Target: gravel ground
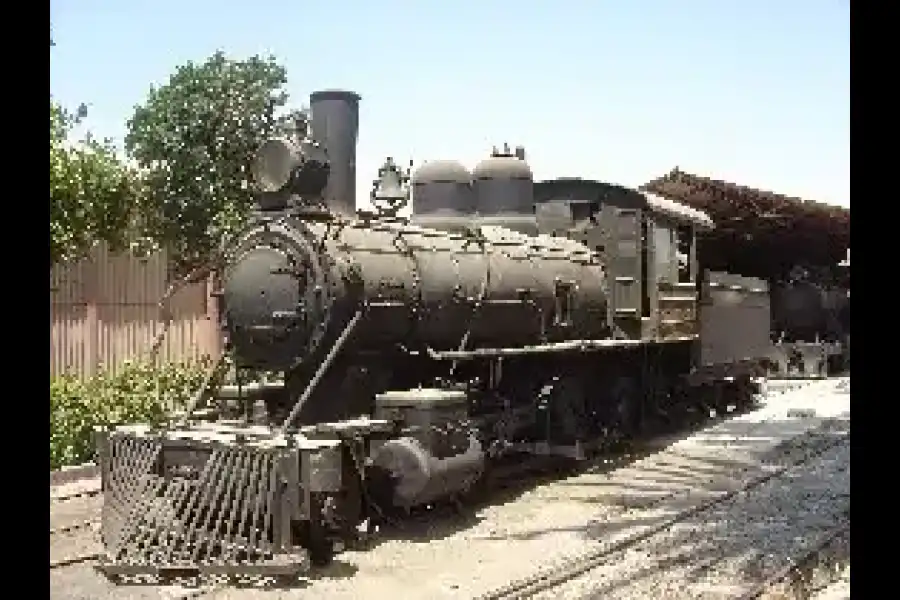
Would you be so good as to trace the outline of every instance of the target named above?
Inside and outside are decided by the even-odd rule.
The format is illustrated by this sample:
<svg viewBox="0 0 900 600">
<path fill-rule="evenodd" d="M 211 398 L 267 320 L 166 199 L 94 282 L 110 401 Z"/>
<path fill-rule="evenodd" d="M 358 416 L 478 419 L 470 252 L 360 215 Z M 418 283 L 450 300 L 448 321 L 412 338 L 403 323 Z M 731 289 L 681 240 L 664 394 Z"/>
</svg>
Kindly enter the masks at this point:
<svg viewBox="0 0 900 600">
<path fill-rule="evenodd" d="M 833 540 L 814 557 L 812 563 L 791 571 L 790 577 L 769 587 L 759 598 L 759 600 L 849 600 L 850 538 L 849 529 L 844 534 Z"/>
<path fill-rule="evenodd" d="M 624 517 L 654 510 L 646 505 L 679 494 L 699 498 L 704 490 L 734 484 L 735 478 L 751 470 L 785 439 L 793 438 L 821 424 L 821 418 L 786 418 L 786 413 L 792 408 L 828 407 L 819 417 L 850 411 L 846 392 L 836 395 L 834 381 L 806 384 L 772 384 L 766 407 L 709 429 L 654 456 L 613 472 L 585 473 L 501 498 L 497 503 L 470 514 L 429 523 L 415 522 L 407 524 L 403 531 L 386 537 L 370 550 L 343 553 L 332 567 L 309 579 L 304 586 L 283 590 L 221 589 L 206 596 L 219 599 L 270 598 L 405 599 L 472 598 L 514 578 L 528 575 L 553 556 L 582 552 L 600 535 L 607 539 L 634 524 Z M 176 598 L 185 594 L 182 588 L 113 588 L 85 566 L 51 573 L 51 596 L 62 598 Z"/>
<path fill-rule="evenodd" d="M 850 567 L 847 565 L 832 584 L 813 595 L 811 600 L 850 600 Z"/>
<path fill-rule="evenodd" d="M 838 524 L 849 520 L 850 494 L 850 438 L 807 463 L 791 468 L 782 475 L 712 507 L 629 549 L 611 556 L 605 565 L 539 598 L 628 599 L 651 598 L 689 598 L 701 600 L 733 597 L 761 582 L 788 564 L 790 557 L 801 555 Z M 818 444 L 821 437 L 834 437 L 834 433 L 824 436 L 806 436 L 807 443 Z"/>
</svg>

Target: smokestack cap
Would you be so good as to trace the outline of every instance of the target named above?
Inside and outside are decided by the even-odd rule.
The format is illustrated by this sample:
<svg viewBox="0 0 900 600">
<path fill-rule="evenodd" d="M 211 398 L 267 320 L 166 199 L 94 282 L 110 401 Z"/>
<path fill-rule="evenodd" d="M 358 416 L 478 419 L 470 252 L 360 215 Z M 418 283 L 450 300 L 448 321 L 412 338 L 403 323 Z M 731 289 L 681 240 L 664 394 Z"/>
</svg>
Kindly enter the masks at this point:
<svg viewBox="0 0 900 600">
<path fill-rule="evenodd" d="M 344 90 L 338 90 L 323 90 L 314 92 L 310 94 L 310 101 L 312 102 L 332 100 L 341 100 L 351 102 L 359 102 L 361 96 L 355 92 Z"/>
</svg>

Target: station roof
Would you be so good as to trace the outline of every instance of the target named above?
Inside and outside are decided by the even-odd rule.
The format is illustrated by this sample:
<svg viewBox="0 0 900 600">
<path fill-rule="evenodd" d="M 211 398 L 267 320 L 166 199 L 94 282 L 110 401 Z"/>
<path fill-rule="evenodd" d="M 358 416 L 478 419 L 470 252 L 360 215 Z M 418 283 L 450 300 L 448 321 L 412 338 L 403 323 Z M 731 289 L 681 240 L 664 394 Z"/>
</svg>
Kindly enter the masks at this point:
<svg viewBox="0 0 900 600">
<path fill-rule="evenodd" d="M 638 189 L 684 204 L 708 214 L 716 225 L 715 229 L 703 232 L 700 239 L 699 258 L 704 267 L 766 278 L 781 278 L 797 264 L 833 269 L 846 257 L 850 242 L 850 209 L 844 208 L 686 173 L 676 167 L 669 173 L 643 185 Z"/>
<path fill-rule="evenodd" d="M 685 204 L 645 191 L 643 193 L 646 199 L 648 208 L 655 212 L 667 215 L 683 222 L 690 222 L 701 228 L 710 229 L 714 228 L 714 221 L 704 211 L 698 210 Z"/>
</svg>

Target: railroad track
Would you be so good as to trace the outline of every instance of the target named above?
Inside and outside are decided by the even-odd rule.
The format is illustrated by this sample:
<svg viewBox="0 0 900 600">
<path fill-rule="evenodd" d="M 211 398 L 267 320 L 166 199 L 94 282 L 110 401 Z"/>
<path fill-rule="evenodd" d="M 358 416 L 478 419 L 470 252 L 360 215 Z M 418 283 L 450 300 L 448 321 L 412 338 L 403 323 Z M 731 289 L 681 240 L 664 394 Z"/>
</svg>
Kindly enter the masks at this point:
<svg viewBox="0 0 900 600">
<path fill-rule="evenodd" d="M 775 597 L 781 597 L 808 598 L 810 594 L 821 590 L 810 588 L 811 571 L 822 561 L 822 557 L 828 554 L 829 549 L 850 536 L 849 509 L 846 514 L 847 522 L 840 524 L 821 537 L 803 552 L 791 560 L 788 564 L 761 583 L 740 596 L 737 600 L 755 600 L 766 597 L 774 592 Z M 782 590 L 786 587 L 791 592 L 788 597 Z"/>
<path fill-rule="evenodd" d="M 56 560 L 51 560 L 49 567 L 51 571 L 57 569 L 94 561 L 98 560 L 102 556 L 102 552 L 92 552 Z"/>
<path fill-rule="evenodd" d="M 665 425 L 656 424 L 658 428 L 651 433 L 630 441 L 626 445 L 600 452 L 595 452 L 591 458 L 580 463 L 568 472 L 559 473 L 560 461 L 552 458 L 537 456 L 530 458 L 515 457 L 513 467 L 499 466 L 489 477 L 490 493 L 502 493 L 507 489 L 525 485 L 532 487 L 562 477 L 576 475 L 581 472 L 602 470 L 608 472 L 623 468 L 655 454 L 681 440 L 686 439 L 699 432 L 758 409 L 760 405 L 756 404 L 724 413 L 698 417 L 695 413 L 688 413 L 679 421 Z M 765 393 L 769 400 L 776 396 L 788 393 L 815 383 L 816 380 L 773 379 L 768 381 L 768 388 Z M 644 505 L 650 507 L 668 498 L 664 497 Z M 496 499 L 490 496 L 478 503 L 491 503 Z M 726 447 L 741 442 L 739 437 L 731 443 L 725 443 Z M 802 415 L 789 415 L 789 417 L 802 417 Z M 753 435 L 751 430 L 743 435 Z"/>
<path fill-rule="evenodd" d="M 100 495 L 102 491 L 98 488 L 96 489 L 88 489 L 69 493 L 50 496 L 51 506 L 55 503 L 60 503 L 76 499 L 96 497 Z"/>
<path fill-rule="evenodd" d="M 51 555 L 49 567 L 50 571 L 97 560 L 102 556 L 99 540 L 95 539 L 100 520 L 96 519 L 89 519 L 55 528 L 50 530 L 50 541 Z M 63 552 L 56 552 L 63 557 L 54 558 L 54 549 L 58 549 L 61 545 Z"/>
<path fill-rule="evenodd" d="M 94 519 L 90 519 L 50 529 L 50 536 L 51 538 L 56 535 L 67 534 L 99 524 L 100 520 L 95 518 Z"/>
<path fill-rule="evenodd" d="M 736 411 L 699 422 L 683 423 L 672 430 L 668 429 L 634 442 L 629 447 L 586 461 L 582 468 L 595 468 L 602 463 L 605 470 L 616 470 L 662 449 L 674 441 L 691 435 L 698 430 L 737 416 L 745 411 Z M 529 479 L 530 485 L 540 485 L 543 479 L 551 477 L 559 478 L 559 473 L 554 473 L 550 465 L 536 459 L 532 468 L 518 468 L 502 473 L 490 482 L 491 493 L 501 494 L 522 484 L 523 478 Z M 168 594 L 172 600 L 196 600 L 210 595 L 228 586 L 227 582 L 214 582 L 196 581 L 191 584 L 170 586 Z M 99 515 L 95 518 L 82 518 L 50 529 L 51 547 L 60 539 L 87 534 L 96 538 L 95 528 L 99 523 Z M 80 489 L 51 496 L 51 511 L 69 503 L 82 502 L 97 499 L 96 511 L 100 509 L 100 493 L 99 484 L 96 488 Z M 98 544 L 93 550 L 65 556 L 50 563 L 50 571 L 97 561 L 103 554 Z M 405 527 L 413 526 L 428 515 L 418 515 L 405 522 L 389 524 L 383 533 L 396 533 L 402 535 Z M 490 501 L 490 497 L 476 500 L 476 504 Z"/>
<path fill-rule="evenodd" d="M 695 413 L 688 413 L 681 420 L 664 424 L 660 422 L 652 422 L 648 433 L 627 442 L 592 452 L 588 458 L 574 465 L 557 457 L 540 455 L 528 456 L 514 455 L 506 462 L 496 466 L 489 472 L 482 488 L 470 498 L 467 504 L 470 508 L 481 508 L 501 501 L 508 494 L 515 494 L 525 488 L 529 489 L 587 472 L 597 472 L 609 473 L 628 467 L 704 430 L 753 411 L 758 405 L 752 405 L 727 412 L 699 416 Z M 457 510 L 455 504 L 442 505 L 438 503 L 430 507 L 415 510 L 401 518 L 390 518 L 379 524 L 380 537 L 403 536 L 408 530 L 424 523 L 433 524 L 433 517 Z M 809 384 L 809 381 L 794 381 L 784 380 L 777 389 L 769 392 L 770 396 L 789 392 Z M 651 503 L 656 504 L 666 498 L 662 498 Z"/>
<path fill-rule="evenodd" d="M 102 500 L 99 482 L 93 476 L 82 479 L 69 480 L 51 486 L 50 497 L 50 548 L 51 554 L 49 567 L 51 571 L 96 560 L 101 554 L 99 543 L 96 539 L 96 530 L 99 525 Z M 83 471 L 88 470 L 83 467 L 76 467 Z"/>
<path fill-rule="evenodd" d="M 646 527 L 635 533 L 610 543 L 600 545 L 584 553 L 565 559 L 560 563 L 539 571 L 529 576 L 510 582 L 495 590 L 479 597 L 479 600 L 512 600 L 532 597 L 538 594 L 550 591 L 602 565 L 614 554 L 630 548 L 661 533 L 686 520 L 781 476 L 791 469 L 812 461 L 833 448 L 848 441 L 850 436 L 848 432 L 837 436 L 829 442 L 798 459 L 789 461 L 759 476 L 750 479 L 737 488 L 717 495 L 703 502 L 682 510 L 655 525 Z M 662 498 L 653 503 L 661 502 L 667 498 Z"/>
<path fill-rule="evenodd" d="M 95 530 L 99 522 L 99 512 L 102 500 L 98 481 L 89 475 L 85 478 L 69 478 L 62 484 L 53 485 L 53 475 L 51 475 L 51 572 L 68 567 L 95 561 L 103 555 Z M 629 451 L 630 457 L 620 456 L 606 456 L 599 460 L 609 462 L 609 470 L 619 468 L 662 449 L 659 442 L 648 438 L 635 444 Z M 658 436 L 667 439 L 666 445 L 676 439 L 692 435 L 697 430 L 737 416 L 745 411 L 735 411 L 728 414 L 721 415 L 682 427 L 677 431 L 664 431 Z M 178 591 L 171 590 L 173 597 L 181 600 L 196 599 L 210 594 L 224 587 L 224 583 L 212 583 L 198 582 L 193 586 L 185 587 Z M 59 513 L 61 508 L 78 503 L 89 504 L 96 513 L 83 513 L 77 518 L 71 518 L 54 525 L 54 514 Z M 77 552 L 61 553 L 59 558 L 53 556 L 54 545 L 58 546 L 73 538 L 80 539 L 87 538 L 93 540 L 94 544 Z M 777 385 L 774 390 L 770 387 L 768 397 L 772 397 L 804 386 L 806 382 Z M 502 481 L 499 487 L 503 488 L 508 481 Z M 593 464 L 598 461 L 587 461 Z"/>
</svg>

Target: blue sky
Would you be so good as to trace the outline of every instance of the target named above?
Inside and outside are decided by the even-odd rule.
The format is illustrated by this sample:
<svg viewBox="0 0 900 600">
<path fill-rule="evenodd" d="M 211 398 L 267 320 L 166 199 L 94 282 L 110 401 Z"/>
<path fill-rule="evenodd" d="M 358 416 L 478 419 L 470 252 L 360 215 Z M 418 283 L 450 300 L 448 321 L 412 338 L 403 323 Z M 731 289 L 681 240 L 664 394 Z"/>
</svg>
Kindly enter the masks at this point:
<svg viewBox="0 0 900 600">
<path fill-rule="evenodd" d="M 677 166 L 686 171 L 845 206 L 850 202 L 849 0 L 518 0 L 381 0 L 377 1 L 203 0 L 53 0 L 50 17 L 57 47 L 51 50 L 51 92 L 66 105 L 89 104 L 88 127 L 97 134 L 121 139 L 134 105 L 143 101 L 151 83 L 164 83 L 177 64 L 203 59 L 219 48 L 234 57 L 271 53 L 287 68 L 292 105 L 304 105 L 311 90 L 336 87 L 355 90 L 362 95 L 358 167 L 360 196 L 367 194 L 375 171 L 388 154 L 400 160 L 454 158 L 471 167 L 498 144 L 524 145 L 536 177 L 581 176 L 636 186 Z"/>
</svg>

